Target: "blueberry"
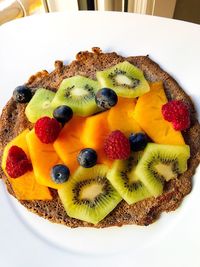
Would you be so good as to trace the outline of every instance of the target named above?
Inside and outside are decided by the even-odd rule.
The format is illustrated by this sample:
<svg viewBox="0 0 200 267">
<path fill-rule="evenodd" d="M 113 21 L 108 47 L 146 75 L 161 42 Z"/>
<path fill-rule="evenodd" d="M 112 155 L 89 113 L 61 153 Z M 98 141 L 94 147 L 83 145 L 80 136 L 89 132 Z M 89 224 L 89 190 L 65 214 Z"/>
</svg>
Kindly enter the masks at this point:
<svg viewBox="0 0 200 267">
<path fill-rule="evenodd" d="M 59 122 L 63 124 L 67 123 L 73 116 L 73 112 L 71 108 L 70 107 L 65 105 L 62 105 L 58 107 L 54 110 L 53 115 L 55 119 Z"/>
<path fill-rule="evenodd" d="M 32 93 L 30 89 L 24 85 L 16 87 L 14 91 L 13 92 L 13 97 L 15 101 L 21 103 L 25 103 L 29 102 L 32 97 Z"/>
<path fill-rule="evenodd" d="M 105 110 L 109 109 L 117 104 L 118 99 L 117 95 L 114 90 L 107 88 L 103 88 L 98 91 L 95 97 L 95 99 L 97 106 L 104 110 Z"/>
<path fill-rule="evenodd" d="M 64 165 L 60 164 L 56 165 L 51 169 L 51 177 L 54 182 L 58 184 L 59 184 L 63 183 L 67 181 L 70 175 L 70 171 L 68 167 Z"/>
<path fill-rule="evenodd" d="M 134 134 L 131 134 L 129 138 L 129 140 L 132 152 L 133 151 L 138 151 L 143 150 L 146 146 L 148 141 L 147 136 L 143 133 L 138 133 Z"/>
<path fill-rule="evenodd" d="M 83 167 L 88 168 L 92 167 L 93 166 L 97 163 L 97 154 L 95 150 L 90 148 L 84 148 L 86 149 L 82 149 L 79 154 L 77 159 L 78 159 L 79 164 Z"/>
</svg>

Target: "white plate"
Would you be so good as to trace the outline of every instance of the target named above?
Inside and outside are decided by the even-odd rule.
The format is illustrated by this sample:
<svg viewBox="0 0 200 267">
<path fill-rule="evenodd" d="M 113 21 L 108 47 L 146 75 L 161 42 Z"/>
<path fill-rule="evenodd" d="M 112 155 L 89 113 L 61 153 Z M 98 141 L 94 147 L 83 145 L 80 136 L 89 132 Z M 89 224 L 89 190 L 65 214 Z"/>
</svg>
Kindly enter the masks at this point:
<svg viewBox="0 0 200 267">
<path fill-rule="evenodd" d="M 148 16 L 141 16 L 135 14 L 83 12 L 79 13 L 56 13 L 48 15 L 36 16 L 18 20 L 1 26 L 0 31 L 0 79 L 1 101 L 0 107 L 2 108 L 10 97 L 14 88 L 18 85 L 24 83 L 30 75 L 41 69 L 52 70 L 55 59 L 60 59 L 69 62 L 74 58 L 76 53 L 82 50 L 87 50 L 94 46 L 99 46 L 105 51 L 115 51 L 125 56 L 132 55 L 144 55 L 149 54 L 151 58 L 172 74 L 184 89 L 193 99 L 199 110 L 200 87 L 199 83 L 200 41 L 200 27 L 194 24 Z M 3 267 L 20 266 L 57 266 L 76 265 L 87 266 L 91 264 L 98 266 L 114 264 L 118 266 L 124 265 L 131 266 L 135 265 L 144 266 L 170 266 L 200 266 L 200 259 L 198 255 L 198 246 L 200 238 L 200 229 L 199 225 L 200 181 L 196 178 L 199 173 L 194 176 L 194 185 L 192 193 L 185 198 L 181 206 L 176 212 L 165 214 L 154 224 L 148 227 L 128 226 L 119 228 L 115 227 L 107 229 L 69 229 L 63 226 L 53 224 L 28 212 L 11 197 L 6 194 L 4 186 L 0 183 L 0 239 L 0 261 Z"/>
</svg>

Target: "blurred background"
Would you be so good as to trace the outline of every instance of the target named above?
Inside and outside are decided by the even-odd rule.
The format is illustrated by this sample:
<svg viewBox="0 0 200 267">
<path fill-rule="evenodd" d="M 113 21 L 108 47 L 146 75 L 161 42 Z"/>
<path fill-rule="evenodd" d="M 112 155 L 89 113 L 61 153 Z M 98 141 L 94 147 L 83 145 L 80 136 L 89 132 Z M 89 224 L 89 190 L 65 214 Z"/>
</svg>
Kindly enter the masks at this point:
<svg viewBox="0 0 200 267">
<path fill-rule="evenodd" d="M 195 23 L 200 24 L 200 0 L 0 0 L 0 25 L 8 21 L 19 18 L 24 16 L 28 16 L 40 13 L 49 12 L 63 11 L 88 10 L 111 11 L 129 12 L 145 14 L 164 17 L 172 18 L 191 22 Z"/>
</svg>

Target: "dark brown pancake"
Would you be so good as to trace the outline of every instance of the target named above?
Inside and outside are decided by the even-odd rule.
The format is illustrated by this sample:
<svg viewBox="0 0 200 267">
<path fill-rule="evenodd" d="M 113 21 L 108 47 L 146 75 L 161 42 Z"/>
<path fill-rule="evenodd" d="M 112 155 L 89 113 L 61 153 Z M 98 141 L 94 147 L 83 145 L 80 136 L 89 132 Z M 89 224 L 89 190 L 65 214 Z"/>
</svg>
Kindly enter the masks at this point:
<svg viewBox="0 0 200 267">
<path fill-rule="evenodd" d="M 93 48 L 93 52 L 81 52 L 77 54 L 75 61 L 65 67 L 61 61 L 55 61 L 55 70 L 50 73 L 43 71 L 32 76 L 27 83 L 28 87 L 33 88 L 44 87 L 52 90 L 56 90 L 64 78 L 70 77 L 78 74 L 92 78 L 95 78 L 96 71 L 105 69 L 125 60 L 139 67 L 144 72 L 145 76 L 148 81 L 163 81 L 164 86 L 168 99 L 180 99 L 187 103 L 190 109 L 191 115 L 191 127 L 183 133 L 185 141 L 190 147 L 191 151 L 191 157 L 188 162 L 188 170 L 177 178 L 166 183 L 163 194 L 155 199 L 154 197 L 135 203 L 137 204 L 129 205 L 123 200 L 108 216 L 95 226 L 91 224 L 75 219 L 69 217 L 66 213 L 58 197 L 56 190 L 50 189 L 54 197 L 52 201 L 20 201 L 21 204 L 31 211 L 55 223 L 61 223 L 69 227 L 90 226 L 96 227 L 121 226 L 127 224 L 149 225 L 156 220 L 163 211 L 172 211 L 179 207 L 183 199 L 192 189 L 192 178 L 200 161 L 200 126 L 198 122 L 194 106 L 190 98 L 180 87 L 174 79 L 147 56 L 131 57 L 125 58 L 115 53 L 103 53 L 97 48 Z M 26 128 L 32 126 L 27 120 L 24 111 L 26 105 L 17 103 L 11 98 L 3 110 L 0 121 L 0 157 L 2 157 L 3 150 L 6 144 Z M 2 169 L 0 174 L 6 182 L 9 193 L 15 195 Z"/>
</svg>

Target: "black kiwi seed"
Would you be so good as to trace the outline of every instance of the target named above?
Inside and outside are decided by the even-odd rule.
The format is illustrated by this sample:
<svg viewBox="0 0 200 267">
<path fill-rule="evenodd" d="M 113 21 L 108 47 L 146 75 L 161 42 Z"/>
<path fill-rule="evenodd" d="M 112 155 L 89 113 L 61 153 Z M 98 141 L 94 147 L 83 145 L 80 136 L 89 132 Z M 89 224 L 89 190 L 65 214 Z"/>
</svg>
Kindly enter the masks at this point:
<svg viewBox="0 0 200 267">
<path fill-rule="evenodd" d="M 126 71 L 121 70 L 117 68 L 113 71 L 115 72 L 111 72 L 108 76 L 108 78 L 110 78 L 112 80 L 113 86 L 119 86 L 130 87 L 128 88 L 132 89 L 138 86 L 140 82 L 140 80 L 139 80 L 128 75 L 127 75 Z M 126 76 L 134 83 L 132 84 L 134 85 L 130 86 L 126 84 L 121 84 L 117 83 L 116 79 L 114 78 L 118 75 L 121 74 Z"/>
<path fill-rule="evenodd" d="M 101 200 L 102 196 L 105 195 L 109 197 L 113 197 L 110 194 L 111 191 L 112 193 L 112 189 L 106 177 L 102 177 L 98 176 L 92 179 L 89 178 L 86 180 L 81 181 L 75 184 L 74 188 L 72 190 L 74 195 L 73 199 L 74 203 L 80 205 L 84 204 L 92 208 L 93 207 L 95 207 L 97 203 Z M 85 199 L 80 199 L 79 196 L 82 186 L 83 188 L 86 184 L 87 185 L 94 183 L 95 182 L 97 182 L 103 186 L 102 191 L 99 195 L 96 196 L 93 200 Z"/>
<path fill-rule="evenodd" d="M 75 173 L 72 178 L 66 185 L 66 187 L 61 188 L 58 193 L 61 200 L 67 213 L 70 217 L 74 218 L 94 224 L 96 224 L 109 214 L 118 204 L 122 199 L 118 192 L 115 189 L 107 178 L 109 169 L 106 165 L 98 164 L 90 168 L 79 167 Z"/>
<path fill-rule="evenodd" d="M 177 159 L 163 159 L 162 157 L 156 156 L 156 159 L 154 156 L 151 160 L 147 165 L 148 169 L 153 175 L 153 176 L 159 180 L 163 183 L 164 183 L 165 179 L 165 177 L 157 172 L 154 167 L 156 164 L 161 162 L 162 163 L 166 165 L 171 165 L 172 172 L 175 174 L 178 174 L 179 172 L 178 163 Z"/>
<path fill-rule="evenodd" d="M 124 186 L 131 192 L 136 190 L 140 187 L 142 187 L 142 183 L 139 181 L 135 182 L 131 182 L 131 184 L 128 177 L 128 171 L 123 172 L 123 170 L 120 174 L 122 179 L 123 179 L 124 183 Z"/>
<path fill-rule="evenodd" d="M 84 89 L 91 93 L 94 97 L 94 94 L 95 96 L 94 91 L 93 87 L 87 84 L 84 86 Z"/>
<path fill-rule="evenodd" d="M 88 84 L 86 84 L 83 89 L 88 92 L 87 95 L 80 96 L 82 97 L 86 100 L 94 97 L 95 95 L 93 87 Z M 74 85 L 70 87 L 68 87 L 64 90 L 66 91 L 65 93 L 65 97 L 67 98 L 71 98 L 73 97 L 71 93 L 71 92 L 75 87 Z"/>
<path fill-rule="evenodd" d="M 74 115 L 86 117 L 94 114 L 99 111 L 99 109 L 96 104 L 95 99 L 96 92 L 100 89 L 100 86 L 97 80 L 95 80 L 79 75 L 77 75 L 72 77 L 64 79 L 60 85 L 58 90 L 51 104 L 52 107 L 55 108 L 59 106 L 64 105 L 69 106 L 73 111 Z"/>
<path fill-rule="evenodd" d="M 76 86 L 72 86 L 65 89 L 66 93 L 65 91 L 65 96 L 66 98 L 70 98 L 71 96 L 71 90 Z"/>
<path fill-rule="evenodd" d="M 124 170 L 120 172 L 120 175 L 124 182 L 124 186 L 131 192 L 135 191 L 136 190 L 140 187 L 142 187 L 142 183 L 140 181 L 132 182 L 129 181 L 128 173 L 132 170 L 132 168 L 135 164 L 135 159 L 132 157 L 130 157 L 127 162 L 127 164 L 124 169 Z"/>
</svg>

